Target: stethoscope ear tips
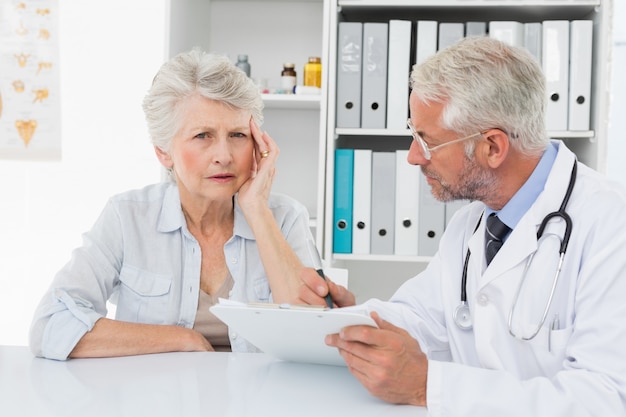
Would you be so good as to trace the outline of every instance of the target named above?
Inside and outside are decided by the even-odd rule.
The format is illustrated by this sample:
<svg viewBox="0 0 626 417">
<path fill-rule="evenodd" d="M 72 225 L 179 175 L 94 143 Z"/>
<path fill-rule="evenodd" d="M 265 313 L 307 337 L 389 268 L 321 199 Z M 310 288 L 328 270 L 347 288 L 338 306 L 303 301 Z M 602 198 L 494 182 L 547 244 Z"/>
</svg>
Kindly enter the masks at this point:
<svg viewBox="0 0 626 417">
<path fill-rule="evenodd" d="M 463 300 L 456 308 L 454 312 L 453 317 L 454 321 L 458 327 L 464 330 L 468 330 L 472 328 L 472 319 L 468 304 Z"/>
</svg>

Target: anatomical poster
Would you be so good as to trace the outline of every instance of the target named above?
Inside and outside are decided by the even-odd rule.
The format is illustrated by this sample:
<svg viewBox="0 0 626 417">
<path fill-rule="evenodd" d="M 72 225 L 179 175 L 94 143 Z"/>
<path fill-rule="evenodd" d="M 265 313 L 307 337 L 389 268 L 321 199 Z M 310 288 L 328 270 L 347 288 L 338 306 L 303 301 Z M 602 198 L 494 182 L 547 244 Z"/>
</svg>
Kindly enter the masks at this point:
<svg viewBox="0 0 626 417">
<path fill-rule="evenodd" d="M 57 160 L 61 158 L 61 119 L 60 101 L 58 0 L 0 0 L 0 159 L 43 160 Z"/>
</svg>

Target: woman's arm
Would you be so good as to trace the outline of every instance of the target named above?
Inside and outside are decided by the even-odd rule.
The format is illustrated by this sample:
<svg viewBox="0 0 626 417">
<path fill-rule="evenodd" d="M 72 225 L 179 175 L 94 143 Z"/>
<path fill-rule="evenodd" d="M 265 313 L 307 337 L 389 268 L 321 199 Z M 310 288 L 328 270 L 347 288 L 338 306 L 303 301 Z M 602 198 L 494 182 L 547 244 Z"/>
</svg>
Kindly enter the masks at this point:
<svg viewBox="0 0 626 417">
<path fill-rule="evenodd" d="M 105 318 L 101 318 L 95 323 L 94 327 L 81 338 L 69 355 L 70 358 L 107 357 L 123 356 L 180 351 L 210 351 L 214 350 L 205 337 L 195 330 L 172 325 L 160 325 L 142 324 L 119 321 Z"/>
<path fill-rule="evenodd" d="M 255 142 L 256 165 L 251 177 L 239 190 L 238 201 L 246 219 L 256 238 L 260 257 L 266 272 L 274 301 L 279 303 L 286 302 L 294 302 L 298 299 L 299 289 L 302 284 L 300 278 L 303 268 L 303 264 L 287 241 L 275 219 L 268 205 L 268 201 L 275 172 L 275 164 L 279 154 L 279 148 L 271 137 L 266 132 L 262 132 L 251 118 L 250 125 Z"/>
</svg>

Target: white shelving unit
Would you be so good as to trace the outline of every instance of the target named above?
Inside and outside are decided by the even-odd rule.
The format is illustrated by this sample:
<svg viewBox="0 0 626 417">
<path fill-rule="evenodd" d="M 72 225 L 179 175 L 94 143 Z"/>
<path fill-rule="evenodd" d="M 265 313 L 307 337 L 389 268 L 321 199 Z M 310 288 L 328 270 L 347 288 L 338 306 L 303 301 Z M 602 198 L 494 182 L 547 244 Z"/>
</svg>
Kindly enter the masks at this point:
<svg viewBox="0 0 626 417">
<path fill-rule="evenodd" d="M 234 62 L 238 54 L 248 53 L 252 78 L 263 79 L 270 88 L 280 86 L 279 76 L 284 62 L 295 62 L 300 83 L 304 66 L 309 56 L 320 56 L 322 60 L 322 91 L 320 96 L 300 96 L 273 94 L 263 95 L 266 106 L 264 128 L 273 136 L 281 148 L 274 191 L 285 193 L 303 202 L 310 211 L 318 245 L 326 262 L 333 267 L 347 268 L 350 272 L 350 286 L 360 299 L 374 296 L 385 298 L 406 279 L 423 269 L 430 258 L 422 257 L 332 254 L 334 149 L 352 141 L 362 140 L 374 147 L 383 146 L 390 150 L 407 148 L 411 140 L 407 129 L 335 129 L 337 30 L 339 21 L 386 22 L 392 19 L 456 22 L 502 20 L 529 22 L 560 19 L 565 20 L 588 19 L 594 21 L 594 45 L 592 79 L 591 130 L 584 132 L 550 132 L 551 137 L 563 139 L 584 163 L 600 171 L 606 171 L 611 35 L 612 0 L 170 0 L 167 57 L 195 46 L 211 51 L 228 54 Z"/>
<path fill-rule="evenodd" d="M 324 256 L 334 266 L 346 268 L 350 271 L 350 282 L 358 297 L 389 295 L 401 282 L 397 279 L 389 284 L 389 279 L 405 274 L 406 279 L 423 269 L 429 261 L 428 257 L 337 254 L 332 253 L 333 215 L 333 189 L 334 149 L 342 147 L 371 147 L 375 150 L 386 150 L 407 149 L 411 139 L 407 129 L 355 129 L 335 128 L 336 100 L 337 34 L 338 23 L 342 21 L 367 22 L 387 22 L 391 19 L 412 20 L 435 20 L 441 22 L 455 22 L 505 20 L 525 22 L 540 22 L 544 20 L 569 20 L 586 19 L 594 21 L 594 43 L 592 79 L 591 130 L 582 132 L 549 132 L 551 137 L 561 139 L 573 150 L 584 163 L 600 171 L 606 171 L 609 90 L 608 86 L 610 54 L 612 2 L 607 0 L 416 0 L 329 0 L 329 54 L 327 58 L 329 72 L 328 87 L 328 104 L 326 128 L 326 165 L 324 244 Z"/>
<path fill-rule="evenodd" d="M 265 109 L 281 109 L 304 110 L 320 110 L 321 95 L 304 95 L 282 94 L 263 94 L 262 96 L 265 104 Z"/>
</svg>

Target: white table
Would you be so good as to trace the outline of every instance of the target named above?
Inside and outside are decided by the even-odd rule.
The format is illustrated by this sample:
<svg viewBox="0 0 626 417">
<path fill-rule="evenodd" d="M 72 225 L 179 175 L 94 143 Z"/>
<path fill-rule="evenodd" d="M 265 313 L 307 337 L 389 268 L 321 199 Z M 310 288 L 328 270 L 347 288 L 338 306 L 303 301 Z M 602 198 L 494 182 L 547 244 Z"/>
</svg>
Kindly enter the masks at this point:
<svg viewBox="0 0 626 417">
<path fill-rule="evenodd" d="M 419 407 L 391 405 L 371 396 L 345 367 L 282 362 L 263 354 L 225 353 L 173 353 L 102 359 L 75 359 L 64 362 L 35 358 L 26 347 L 0 346 L 0 416 L 116 417 L 120 416 L 217 417 L 272 417 L 391 416 L 427 416 L 427 409 Z"/>
</svg>

